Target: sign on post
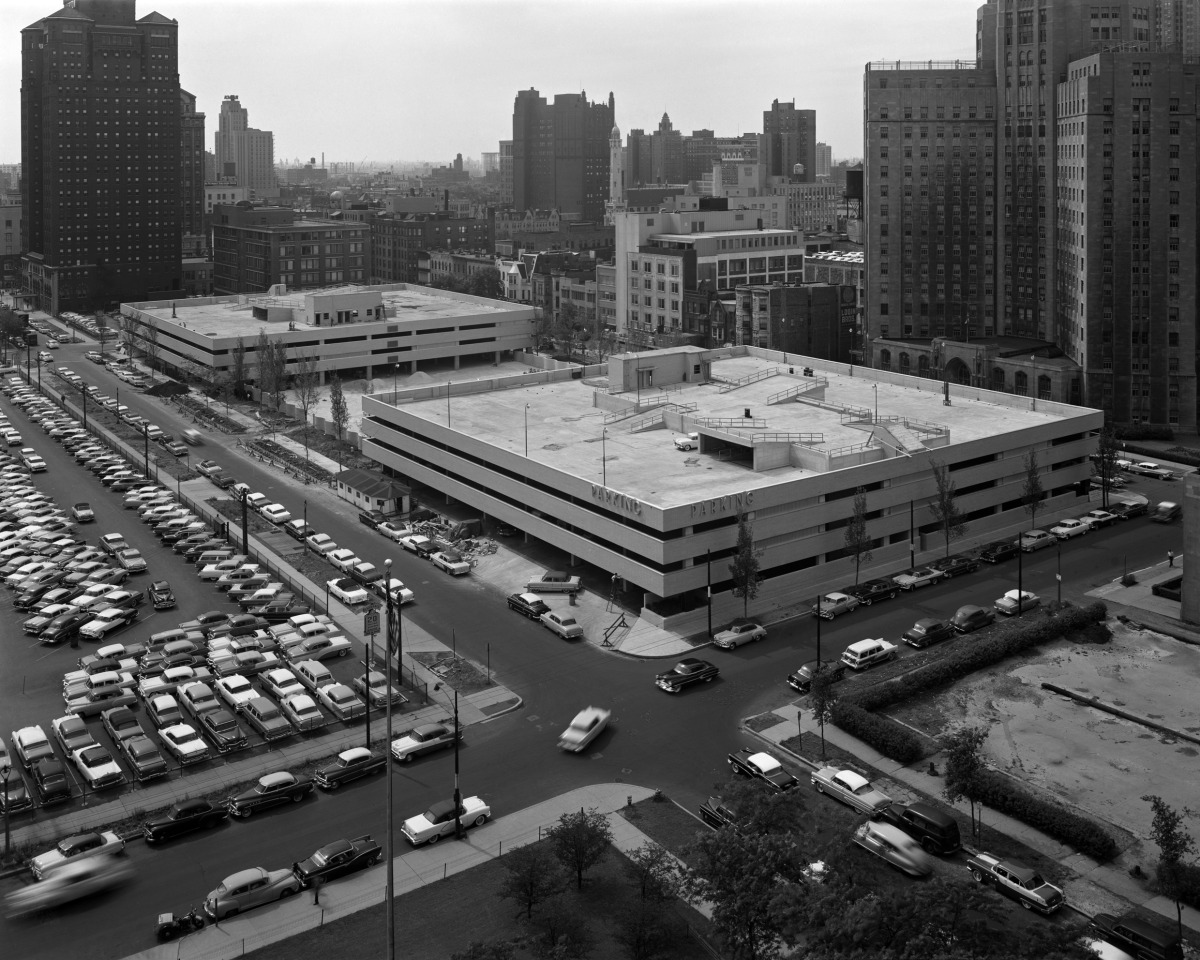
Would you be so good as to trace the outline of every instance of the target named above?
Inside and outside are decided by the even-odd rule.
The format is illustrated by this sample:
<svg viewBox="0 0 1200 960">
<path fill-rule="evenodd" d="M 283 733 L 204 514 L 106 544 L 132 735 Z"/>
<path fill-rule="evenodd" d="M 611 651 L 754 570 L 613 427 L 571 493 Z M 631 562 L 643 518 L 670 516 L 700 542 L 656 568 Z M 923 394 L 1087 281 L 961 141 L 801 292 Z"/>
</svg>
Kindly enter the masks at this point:
<svg viewBox="0 0 1200 960">
<path fill-rule="evenodd" d="M 364 633 L 369 636 L 376 636 L 380 631 L 380 618 L 378 609 L 372 609 L 364 613 Z"/>
</svg>

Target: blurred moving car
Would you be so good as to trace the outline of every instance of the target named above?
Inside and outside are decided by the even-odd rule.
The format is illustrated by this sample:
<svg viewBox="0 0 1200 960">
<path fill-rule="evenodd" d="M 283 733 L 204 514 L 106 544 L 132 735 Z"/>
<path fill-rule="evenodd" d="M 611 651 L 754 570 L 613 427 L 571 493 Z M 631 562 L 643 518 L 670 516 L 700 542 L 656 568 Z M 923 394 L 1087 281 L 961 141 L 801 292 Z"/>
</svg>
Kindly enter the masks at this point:
<svg viewBox="0 0 1200 960">
<path fill-rule="evenodd" d="M 571 752 L 581 752 L 607 727 L 612 712 L 606 709 L 589 706 L 579 712 L 559 737 L 558 745 L 561 749 Z"/>
<path fill-rule="evenodd" d="M 856 844 L 911 876 L 919 877 L 928 876 L 933 870 L 932 860 L 917 841 L 896 827 L 890 824 L 873 821 L 867 821 L 858 827 L 852 838 Z"/>
<path fill-rule="evenodd" d="M 63 867 L 41 882 L 13 891 L 6 900 L 8 917 L 17 917 L 28 913 L 62 905 L 121 885 L 133 876 L 133 869 L 130 863 L 111 854 L 86 859 Z"/>
<path fill-rule="evenodd" d="M 28 864 L 35 879 L 44 880 L 48 875 L 61 869 L 67 864 L 102 855 L 122 853 L 125 843 L 114 831 L 104 831 L 78 834 L 63 839 L 51 850 L 32 858 Z"/>
</svg>

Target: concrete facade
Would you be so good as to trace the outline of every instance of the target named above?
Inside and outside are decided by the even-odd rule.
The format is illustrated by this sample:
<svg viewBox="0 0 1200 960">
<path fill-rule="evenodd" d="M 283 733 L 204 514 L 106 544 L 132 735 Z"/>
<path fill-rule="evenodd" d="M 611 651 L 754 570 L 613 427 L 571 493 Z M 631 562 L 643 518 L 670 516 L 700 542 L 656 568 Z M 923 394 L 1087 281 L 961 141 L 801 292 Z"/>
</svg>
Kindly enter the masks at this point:
<svg viewBox="0 0 1200 960">
<path fill-rule="evenodd" d="M 714 589 L 729 589 L 728 565 L 735 551 L 739 511 L 747 512 L 762 565 L 762 602 L 838 588 L 854 578 L 854 562 L 843 541 L 857 487 L 866 490 L 875 559 L 871 574 L 891 572 L 946 550 L 928 506 L 936 488 L 931 463 L 946 462 L 958 487 L 958 504 L 970 526 L 957 550 L 1016 532 L 1029 525 L 1021 500 L 1027 452 L 1037 450 L 1046 495 L 1042 517 L 1076 508 L 1078 487 L 1089 477 L 1101 412 L 951 384 L 946 402 L 941 384 L 808 358 L 749 348 L 711 350 L 683 348 L 613 356 L 604 366 L 540 373 L 418 388 L 364 398 L 362 449 L 397 476 L 441 491 L 644 590 L 647 600 L 704 593 L 710 559 Z M 673 434 L 699 432 L 700 449 L 682 453 L 670 442 Z"/>
</svg>

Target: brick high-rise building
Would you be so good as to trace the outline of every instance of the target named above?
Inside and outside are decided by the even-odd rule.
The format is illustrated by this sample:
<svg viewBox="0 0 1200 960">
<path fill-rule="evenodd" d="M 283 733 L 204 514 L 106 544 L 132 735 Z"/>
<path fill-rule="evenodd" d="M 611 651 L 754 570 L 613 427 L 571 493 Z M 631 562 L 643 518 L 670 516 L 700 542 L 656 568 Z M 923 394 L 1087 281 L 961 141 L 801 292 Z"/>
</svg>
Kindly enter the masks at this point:
<svg viewBox="0 0 1200 960">
<path fill-rule="evenodd" d="M 865 75 L 865 241 L 870 268 L 864 314 L 872 364 L 1060 401 L 1101 405 L 1116 423 L 1152 422 L 1195 431 L 1196 92 L 1198 75 L 1184 52 L 1188 3 L 1171 8 L 1178 15 L 1169 30 L 1154 18 L 1165 8 L 1128 1 L 1098 6 L 1082 0 L 1047 0 L 1037 6 L 1017 0 L 988 0 L 976 13 L 976 61 L 869 63 Z"/>
<path fill-rule="evenodd" d="M 205 114 L 196 110 L 196 97 L 181 89 L 180 94 L 181 132 L 180 192 L 183 242 L 186 256 L 202 256 L 206 245 L 204 238 L 205 180 Z"/>
<path fill-rule="evenodd" d="M 513 117 L 513 205 L 517 210 L 536 209 L 556 209 L 567 218 L 602 221 L 608 196 L 609 164 L 609 138 L 614 122 L 614 99 L 611 92 L 607 102 L 589 103 L 585 93 L 556 95 L 551 105 L 533 88 L 519 92 L 515 101 Z"/>
<path fill-rule="evenodd" d="M 774 99 L 770 109 L 763 113 L 763 132 L 765 144 L 761 160 L 768 165 L 768 175 L 794 177 L 804 182 L 813 182 L 816 177 L 816 112 L 812 110 L 796 110 L 794 101 L 786 104 Z M 802 168 L 797 173 L 797 164 Z"/>
<path fill-rule="evenodd" d="M 106 306 L 116 302 L 175 295 L 181 290 L 180 99 L 177 22 L 154 12 L 137 19 L 134 0 L 76 0 L 22 30 L 21 138 L 26 252 L 22 259 L 23 294 L 49 313 Z"/>
</svg>

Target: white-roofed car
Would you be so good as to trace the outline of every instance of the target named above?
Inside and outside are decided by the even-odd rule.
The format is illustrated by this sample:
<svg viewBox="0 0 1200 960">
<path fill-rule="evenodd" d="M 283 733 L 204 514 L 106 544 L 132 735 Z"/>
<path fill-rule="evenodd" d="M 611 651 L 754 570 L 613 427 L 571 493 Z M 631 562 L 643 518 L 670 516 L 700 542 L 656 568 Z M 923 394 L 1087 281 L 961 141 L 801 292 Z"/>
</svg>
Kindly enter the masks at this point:
<svg viewBox="0 0 1200 960">
<path fill-rule="evenodd" d="M 832 592 L 821 597 L 819 605 L 813 605 L 812 610 L 826 620 L 832 620 L 840 614 L 851 612 L 859 607 L 862 602 L 858 598 L 842 592 Z"/>
<path fill-rule="evenodd" d="M 290 520 L 292 516 L 288 510 L 281 503 L 274 503 L 264 507 L 260 510 L 260 514 L 271 523 L 278 525 Z"/>
<path fill-rule="evenodd" d="M 407 588 L 403 582 L 396 578 L 386 579 L 386 588 L 384 580 L 378 580 L 371 584 L 371 589 L 382 599 L 386 599 L 386 592 L 390 592 L 393 602 L 403 605 L 414 601 L 416 596 L 411 589 Z"/>
<path fill-rule="evenodd" d="M 356 564 L 360 562 L 360 558 L 355 555 L 354 551 L 347 548 L 338 548 L 325 554 L 325 558 L 334 566 L 343 572 L 347 572 Z"/>
<path fill-rule="evenodd" d="M 579 712 L 559 737 L 558 744 L 560 748 L 569 752 L 580 752 L 590 745 L 607 726 L 611 716 L 611 710 L 589 706 Z"/>
<path fill-rule="evenodd" d="M 267 671 L 263 674 L 262 681 L 267 692 L 281 700 L 289 696 L 306 692 L 305 688 L 294 672 L 288 668 L 278 667 Z"/>
<path fill-rule="evenodd" d="M 326 582 L 331 595 L 343 603 L 349 605 L 359 604 L 368 602 L 370 596 L 365 588 L 355 580 L 348 578 L 335 578 Z"/>
<path fill-rule="evenodd" d="M 254 689 L 247 677 L 237 674 L 220 677 L 215 684 L 217 694 L 228 706 L 236 711 L 241 711 L 242 705 L 259 696 L 258 691 Z"/>
<path fill-rule="evenodd" d="M 36 880 L 40 880 L 70 863 L 78 863 L 87 858 L 120 853 L 124 850 L 125 842 L 118 834 L 112 831 L 98 831 L 73 835 L 61 840 L 53 849 L 31 859 L 28 864 Z"/>
<path fill-rule="evenodd" d="M 124 859 L 117 859 L 115 855 L 106 854 L 87 857 L 79 861 L 70 862 L 55 870 L 43 882 L 22 887 L 10 893 L 5 902 L 8 915 L 14 917 L 59 906 L 121 885 L 133 875 L 133 867 Z"/>
<path fill-rule="evenodd" d="M 207 760 L 210 755 L 209 747 L 192 726 L 184 723 L 178 723 L 160 730 L 160 735 L 164 745 L 169 753 L 179 762 L 186 765 Z"/>
<path fill-rule="evenodd" d="M 737 618 L 729 626 L 715 634 L 713 641 L 715 646 L 724 649 L 733 649 L 741 645 L 763 639 L 767 636 L 766 628 L 752 620 L 744 618 Z"/>
<path fill-rule="evenodd" d="M 218 921 L 226 917 L 297 893 L 301 888 L 301 882 L 290 868 L 269 871 L 259 866 L 237 872 L 225 878 L 221 884 L 207 895 L 204 905 L 205 912 L 211 920 Z"/>
<path fill-rule="evenodd" d="M 469 574 L 472 565 L 457 550 L 441 550 L 431 554 L 429 558 L 436 567 L 454 576 L 459 576 Z"/>
<path fill-rule="evenodd" d="M 317 691 L 317 697 L 338 719 L 344 722 L 350 722 L 361 718 L 367 713 L 367 706 L 355 693 L 350 687 L 342 683 L 336 683 L 323 686 Z"/>
<path fill-rule="evenodd" d="M 994 601 L 993 607 L 997 612 L 1008 616 L 1012 616 L 1034 608 L 1040 604 L 1040 597 L 1029 591 L 1009 590 L 1000 598 Z"/>
<path fill-rule="evenodd" d="M 852 770 L 827 765 L 811 774 L 811 783 L 819 793 L 825 793 L 863 813 L 872 814 L 892 803 L 891 798 L 877 789 L 863 776 Z"/>
<path fill-rule="evenodd" d="M 315 533 L 305 538 L 305 544 L 311 550 L 323 556 L 339 548 L 336 543 L 329 535 L 322 533 Z"/>
<path fill-rule="evenodd" d="M 440 801 L 433 804 L 422 814 L 405 820 L 400 832 L 415 846 L 436 843 L 444 836 L 453 836 L 457 819 L 464 830 L 473 826 L 480 826 L 490 818 L 491 812 L 490 806 L 477 796 L 465 797 L 457 810 L 453 801 Z"/>
<path fill-rule="evenodd" d="M 317 729 L 325 724 L 325 719 L 313 698 L 306 693 L 299 693 L 283 698 L 281 708 L 285 716 L 296 728 L 302 731 Z"/>
<path fill-rule="evenodd" d="M 450 724 L 429 723 L 419 725 L 403 735 L 393 740 L 390 749 L 392 757 L 399 761 L 410 762 L 419 755 L 450 747 L 454 741 L 454 727 Z M 458 740 L 462 739 L 461 728 L 458 728 Z"/>
<path fill-rule="evenodd" d="M 584 633 L 583 628 L 572 614 L 562 611 L 549 611 L 541 615 L 540 620 L 543 625 L 563 639 L 575 639 L 583 637 Z"/>
<path fill-rule="evenodd" d="M 1091 524 L 1079 519 L 1065 519 L 1050 528 L 1049 532 L 1060 540 L 1066 540 L 1087 534 L 1091 528 Z"/>
</svg>

